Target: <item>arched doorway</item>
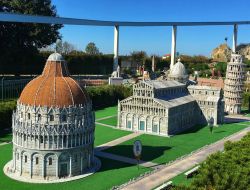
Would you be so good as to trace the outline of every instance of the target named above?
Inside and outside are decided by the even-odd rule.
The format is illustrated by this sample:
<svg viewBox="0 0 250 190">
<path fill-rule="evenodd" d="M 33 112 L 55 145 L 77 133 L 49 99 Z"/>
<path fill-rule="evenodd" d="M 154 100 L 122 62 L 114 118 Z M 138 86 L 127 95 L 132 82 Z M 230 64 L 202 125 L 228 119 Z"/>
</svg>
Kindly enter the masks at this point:
<svg viewBox="0 0 250 190">
<path fill-rule="evenodd" d="M 69 154 L 65 153 L 64 153 L 60 155 L 59 160 L 59 177 L 65 177 L 69 176 L 70 172 L 69 173 L 70 167 L 70 158 Z"/>
</svg>

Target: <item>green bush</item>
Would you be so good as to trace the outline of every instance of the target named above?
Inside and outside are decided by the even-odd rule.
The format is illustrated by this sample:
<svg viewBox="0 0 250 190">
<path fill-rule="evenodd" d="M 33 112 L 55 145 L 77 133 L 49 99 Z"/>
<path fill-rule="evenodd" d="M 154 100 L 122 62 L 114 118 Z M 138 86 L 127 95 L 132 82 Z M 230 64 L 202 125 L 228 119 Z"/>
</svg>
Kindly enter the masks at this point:
<svg viewBox="0 0 250 190">
<path fill-rule="evenodd" d="M 226 142 L 224 146 L 224 152 L 218 152 L 211 155 L 202 163 L 198 171 L 199 173 L 194 178 L 189 187 L 178 187 L 174 189 L 177 190 L 181 189 L 190 190 L 227 190 L 243 190 L 250 189 L 250 157 L 249 159 L 250 151 L 250 133 L 249 133 L 238 142 Z"/>
<path fill-rule="evenodd" d="M 14 100 L 10 100 L 12 101 L 8 101 L 0 102 L 0 130 L 2 131 L 3 129 L 10 128 L 12 123 L 11 124 L 12 120 L 12 113 L 16 106 L 16 101 Z"/>
<path fill-rule="evenodd" d="M 91 99 L 92 99 L 93 107 L 96 111 L 96 109 L 100 109 L 111 106 L 116 105 L 118 101 L 128 97 L 132 95 L 132 87 L 120 86 L 104 85 L 106 86 L 92 87 L 88 87 L 87 90 L 88 93 Z"/>
<path fill-rule="evenodd" d="M 248 108 L 249 109 L 250 108 L 249 104 L 250 96 L 250 92 L 244 92 L 243 95 L 243 101 L 242 106 Z"/>
</svg>

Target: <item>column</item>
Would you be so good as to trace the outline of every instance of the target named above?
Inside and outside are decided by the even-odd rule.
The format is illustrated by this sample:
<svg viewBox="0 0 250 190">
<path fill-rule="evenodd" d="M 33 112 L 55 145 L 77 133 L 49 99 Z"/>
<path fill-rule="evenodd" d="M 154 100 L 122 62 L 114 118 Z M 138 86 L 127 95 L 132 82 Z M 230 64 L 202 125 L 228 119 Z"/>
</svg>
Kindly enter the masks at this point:
<svg viewBox="0 0 250 190">
<path fill-rule="evenodd" d="M 69 177 L 73 176 L 72 175 L 72 156 L 70 154 L 70 158 L 69 169 Z"/>
<path fill-rule="evenodd" d="M 42 177 L 45 177 L 45 168 L 46 164 L 45 166 L 45 160 L 43 156 L 42 158 Z"/>
<path fill-rule="evenodd" d="M 64 135 L 62 133 L 61 137 L 62 135 L 62 141 L 61 139 L 62 147 L 63 149 L 64 147 Z"/>
<path fill-rule="evenodd" d="M 90 169 L 91 165 L 91 153 L 88 149 L 88 166 Z"/>
<path fill-rule="evenodd" d="M 32 154 L 30 156 L 30 178 L 32 178 L 32 165 L 33 167 L 32 162 L 33 164 Z"/>
<path fill-rule="evenodd" d="M 20 153 L 20 177 L 22 174 L 22 165 L 23 157 L 22 153 Z"/>
<path fill-rule="evenodd" d="M 171 52 L 171 60 L 170 69 L 172 68 L 175 63 L 176 49 L 176 41 L 177 27 L 176 25 L 173 25 L 172 30 L 172 37 Z"/>
<path fill-rule="evenodd" d="M 83 157 L 81 153 L 80 155 L 81 167 L 80 165 L 81 169 L 81 175 L 83 172 Z"/>
<path fill-rule="evenodd" d="M 59 163 L 58 165 L 59 159 L 59 157 L 57 157 L 56 164 L 56 176 L 58 179 L 59 174 L 58 176 L 59 171 L 58 173 L 58 167 Z"/>
<path fill-rule="evenodd" d="M 16 151 L 13 151 L 13 168 L 15 172 L 16 169 Z"/>
<path fill-rule="evenodd" d="M 119 27 L 117 24 L 114 28 L 114 60 L 113 67 L 113 71 L 116 71 L 117 70 L 118 62 L 119 46 Z"/>
<path fill-rule="evenodd" d="M 232 51 L 234 54 L 236 52 L 237 42 L 237 37 L 238 29 L 238 25 L 236 24 L 234 24 L 233 40 L 233 44 Z"/>
</svg>

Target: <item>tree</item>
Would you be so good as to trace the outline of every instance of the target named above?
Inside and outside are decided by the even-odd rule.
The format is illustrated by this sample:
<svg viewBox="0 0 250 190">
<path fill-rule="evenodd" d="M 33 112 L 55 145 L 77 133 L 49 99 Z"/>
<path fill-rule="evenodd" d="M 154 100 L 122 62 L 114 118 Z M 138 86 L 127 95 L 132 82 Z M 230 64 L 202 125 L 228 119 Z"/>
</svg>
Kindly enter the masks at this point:
<svg viewBox="0 0 250 190">
<path fill-rule="evenodd" d="M 75 49 L 74 45 L 66 41 L 62 42 L 62 40 L 57 40 L 56 45 L 56 52 L 63 54 L 67 54 L 66 55 L 70 53 L 75 50 Z"/>
<path fill-rule="evenodd" d="M 75 50 L 76 50 L 76 49 L 73 44 L 70 43 L 66 41 L 64 42 L 63 43 L 63 53 L 67 55 L 68 54 Z"/>
<path fill-rule="evenodd" d="M 57 24 L 47 24 L 25 23 L 18 23 L 0 22 L 0 53 L 0 70 L 4 68 L 7 69 L 12 69 L 11 64 L 15 62 L 19 62 L 21 66 L 25 66 L 28 58 L 31 59 L 38 53 L 38 48 L 42 48 L 50 45 L 55 42 L 60 37 L 59 30 L 62 26 Z M 55 6 L 51 4 L 51 0 L 13 0 L 12 1 L 6 0 L 0 0 L 0 12 L 10 12 L 28 14 L 34 15 L 53 16 L 53 17 L 57 16 L 56 10 Z"/>
<path fill-rule="evenodd" d="M 134 51 L 130 53 L 132 54 L 131 55 L 132 61 L 134 61 L 138 63 L 143 64 L 143 63 L 147 57 L 147 55 L 145 51 Z"/>
<path fill-rule="evenodd" d="M 62 40 L 57 40 L 55 50 L 56 48 L 56 52 L 61 53 L 63 53 L 63 45 Z"/>
<path fill-rule="evenodd" d="M 88 54 L 92 55 L 96 55 L 100 54 L 99 50 L 96 46 L 94 42 L 89 42 L 91 43 L 88 43 L 85 49 L 85 52 Z"/>
</svg>

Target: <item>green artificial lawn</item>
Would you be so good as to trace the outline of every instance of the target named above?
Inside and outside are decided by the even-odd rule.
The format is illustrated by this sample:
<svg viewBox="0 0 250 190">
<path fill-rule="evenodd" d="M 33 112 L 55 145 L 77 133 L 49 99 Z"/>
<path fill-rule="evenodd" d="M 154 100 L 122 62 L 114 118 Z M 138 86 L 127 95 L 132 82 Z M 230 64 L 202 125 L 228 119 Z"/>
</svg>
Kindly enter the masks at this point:
<svg viewBox="0 0 250 190">
<path fill-rule="evenodd" d="M 105 150 L 107 152 L 124 156 L 134 158 L 133 151 L 133 142 L 136 140 L 140 140 L 143 146 L 142 149 L 142 155 L 141 159 L 145 161 L 150 161 L 161 164 L 166 163 L 191 152 L 206 145 L 217 141 L 238 131 L 247 127 L 247 125 L 231 124 L 224 124 L 219 127 L 215 127 L 213 133 L 211 134 L 208 127 L 201 128 L 188 132 L 168 138 L 169 137 L 162 137 L 144 134 L 135 138 Z"/>
<path fill-rule="evenodd" d="M 114 107 L 110 107 L 102 109 L 95 111 L 95 115 L 96 119 L 98 119 L 109 116 L 117 115 L 117 106 L 112 106 Z"/>
<path fill-rule="evenodd" d="M 99 125 L 96 125 L 95 134 L 95 146 L 97 146 L 108 142 L 119 138 L 129 134 L 131 134 L 131 132 L 127 131 L 117 130 L 119 129 L 114 129 L 112 128 Z"/>
<path fill-rule="evenodd" d="M 99 123 L 107 124 L 115 127 L 117 126 L 117 116 L 116 116 L 114 117 L 113 117 L 101 120 L 98 120 Z"/>
<path fill-rule="evenodd" d="M 173 185 L 182 185 L 189 186 L 193 180 L 194 178 L 194 176 L 189 178 L 186 178 L 185 173 L 186 172 L 190 170 L 191 169 L 193 168 L 190 168 L 190 169 L 180 174 L 169 180 L 167 181 L 172 181 L 173 183 Z"/>
<path fill-rule="evenodd" d="M 7 144 L 9 145 L 4 145 L 0 147 L 0 189 L 3 190 L 45 190 L 43 189 L 50 190 L 92 190 L 90 189 L 97 190 L 106 190 L 111 188 L 116 185 L 120 185 L 130 180 L 131 178 L 136 177 L 143 173 L 151 169 L 141 167 L 138 171 L 137 166 L 129 164 L 108 159 L 100 158 L 102 165 L 101 169 L 96 173 L 92 175 L 85 178 L 69 182 L 53 184 L 32 184 L 20 182 L 13 180 L 9 178 L 4 174 L 2 169 L 7 162 L 11 159 L 12 151 L 12 144 Z"/>
</svg>

